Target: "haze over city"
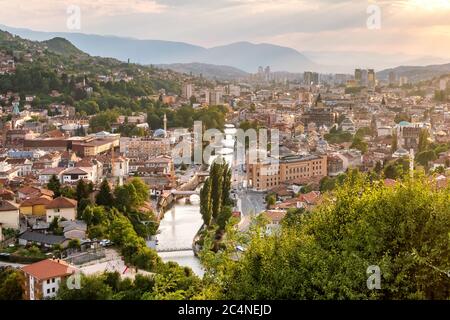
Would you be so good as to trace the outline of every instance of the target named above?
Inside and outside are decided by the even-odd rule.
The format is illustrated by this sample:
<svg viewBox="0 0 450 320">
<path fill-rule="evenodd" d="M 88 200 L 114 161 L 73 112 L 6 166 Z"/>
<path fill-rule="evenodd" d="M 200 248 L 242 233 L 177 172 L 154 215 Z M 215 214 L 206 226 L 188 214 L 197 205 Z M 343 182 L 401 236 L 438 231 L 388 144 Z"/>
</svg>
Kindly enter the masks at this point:
<svg viewBox="0 0 450 320">
<path fill-rule="evenodd" d="M 42 31 L 71 32 L 129 37 L 140 39 L 155 39 L 185 42 L 206 47 L 210 47 L 248 40 L 253 43 L 269 43 L 294 48 L 319 64 L 336 65 L 335 60 L 340 59 L 347 67 L 351 61 L 362 66 L 373 65 L 375 60 L 387 59 L 387 64 L 398 64 L 421 65 L 448 62 L 450 47 L 449 18 L 450 0 L 403 0 L 383 1 L 331 0 L 308 1 L 296 0 L 203 0 L 195 1 L 173 0 L 101 0 L 93 1 L 83 0 L 73 1 L 31 0 L 24 2 L 1 0 L 0 20 L 4 25 Z M 66 11 L 69 4 L 81 7 L 81 30 L 68 30 L 66 26 L 67 15 Z M 367 9 L 371 4 L 381 8 L 381 29 L 368 29 L 366 23 L 369 16 Z M 379 67 L 388 67 L 378 62 Z M 8 14 L 13 10 L 15 15 Z"/>
</svg>

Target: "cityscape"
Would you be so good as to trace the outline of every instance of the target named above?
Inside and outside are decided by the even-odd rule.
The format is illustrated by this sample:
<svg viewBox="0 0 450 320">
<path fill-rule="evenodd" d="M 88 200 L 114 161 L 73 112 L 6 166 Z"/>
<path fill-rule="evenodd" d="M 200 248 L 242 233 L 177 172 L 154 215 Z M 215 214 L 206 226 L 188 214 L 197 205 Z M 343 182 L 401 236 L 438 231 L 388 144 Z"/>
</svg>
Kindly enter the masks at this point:
<svg viewBox="0 0 450 320">
<path fill-rule="evenodd" d="M 450 1 L 336 1 L 336 5 L 320 0 L 314 5 L 306 1 L 218 1 L 214 5 L 190 1 L 120 1 L 32 1 L 14 9 L 9 1 L 0 2 L 11 14 L 0 19 L 0 300 L 237 300 L 450 300 L 450 60 L 449 33 Z M 230 315 L 271 315 L 271 304 L 228 310 Z M 213 317 L 214 310 L 186 304 L 177 314 Z M 355 16 L 351 26 L 332 14 L 331 8 L 343 8 L 342 17 Z M 204 27 L 197 20 L 199 7 L 212 12 Z M 295 30 L 287 25 L 295 12 L 302 18 Z M 417 18 L 416 30 L 397 31 L 410 23 Z M 324 19 L 306 26 L 310 15 Z M 35 18 L 21 19 L 33 10 Z"/>
</svg>

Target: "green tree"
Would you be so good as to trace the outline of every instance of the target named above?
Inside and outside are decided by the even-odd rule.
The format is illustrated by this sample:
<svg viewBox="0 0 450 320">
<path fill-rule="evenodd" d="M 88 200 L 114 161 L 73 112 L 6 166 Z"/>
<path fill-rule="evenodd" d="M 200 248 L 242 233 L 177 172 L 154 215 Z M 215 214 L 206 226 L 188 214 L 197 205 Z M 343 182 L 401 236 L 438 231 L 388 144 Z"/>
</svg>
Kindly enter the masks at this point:
<svg viewBox="0 0 450 320">
<path fill-rule="evenodd" d="M 434 150 L 430 150 L 426 151 L 423 151 L 417 154 L 416 157 L 416 161 L 420 164 L 425 167 L 428 167 L 429 162 L 437 159 L 437 157 Z"/>
<path fill-rule="evenodd" d="M 436 189 L 433 183 L 421 176 L 416 176 L 414 180 L 406 179 L 395 186 L 386 187 L 381 180 L 372 180 L 366 175 L 352 172 L 341 187 L 334 190 L 332 196 L 324 198 L 320 205 L 293 225 L 283 224 L 278 234 L 267 235 L 260 227 L 250 230 L 251 239 L 246 245 L 247 250 L 241 255 L 238 261 L 232 259 L 232 254 L 238 235 L 228 234 L 228 241 L 226 249 L 216 254 L 205 254 L 202 258 L 206 266 L 204 294 L 209 298 L 242 299 L 433 299 L 450 299 L 450 284 L 447 273 L 450 268 L 450 258 L 448 246 L 450 225 L 449 193 L 447 189 Z M 368 290 L 367 285 L 367 268 L 374 265 L 380 266 L 382 286 L 380 290 Z"/>
<path fill-rule="evenodd" d="M 73 239 L 71 240 L 70 240 L 68 244 L 68 248 L 75 249 L 79 249 L 80 247 L 80 243 L 79 239 Z"/>
<path fill-rule="evenodd" d="M 76 191 L 76 198 L 79 203 L 82 199 L 90 198 L 89 197 L 90 193 L 88 184 L 82 179 L 81 179 L 77 182 Z"/>
<path fill-rule="evenodd" d="M 0 300 L 21 300 L 23 296 L 23 290 L 25 283 L 25 278 L 21 272 L 12 268 L 6 267 L 8 268 L 0 269 Z"/>
<path fill-rule="evenodd" d="M 99 192 L 96 197 L 96 204 L 99 205 L 107 207 L 111 207 L 113 205 L 114 199 L 108 182 L 105 178 L 101 183 Z"/>
<path fill-rule="evenodd" d="M 59 218 L 55 216 L 52 220 L 49 225 L 49 230 L 55 234 L 56 235 L 62 235 L 63 231 L 62 229 L 59 225 Z"/>
<path fill-rule="evenodd" d="M 368 149 L 368 145 L 367 144 L 361 137 L 357 136 L 355 136 L 352 143 L 351 148 L 359 150 L 363 154 L 365 154 L 366 153 Z"/>
<path fill-rule="evenodd" d="M 427 150 L 428 147 L 428 143 L 429 133 L 427 129 L 421 129 L 419 136 L 418 151 L 419 153 Z"/>
<path fill-rule="evenodd" d="M 210 170 L 211 186 L 212 211 L 212 219 L 216 220 L 222 208 L 222 204 L 223 196 L 222 194 L 223 190 L 223 165 L 218 163 L 219 162 L 214 162 Z"/>
<path fill-rule="evenodd" d="M 232 175 L 231 169 L 226 162 L 223 166 L 223 179 L 222 186 L 223 184 L 222 193 L 222 204 L 225 205 L 230 205 L 232 204 L 229 196 L 230 196 L 231 185 Z"/>
<path fill-rule="evenodd" d="M 217 219 L 218 230 L 221 231 L 225 231 L 225 228 L 229 220 L 232 216 L 232 207 L 228 206 L 224 206 L 218 216 Z"/>
<path fill-rule="evenodd" d="M 200 212 L 202 216 L 204 224 L 207 226 L 209 226 L 211 222 L 212 215 L 211 198 L 211 182 L 210 178 L 207 178 L 200 192 Z"/>
<path fill-rule="evenodd" d="M 104 281 L 104 276 L 102 275 L 89 276 L 81 275 L 81 289 L 69 289 L 65 281 L 62 281 L 56 297 L 57 300 L 107 300 L 111 299 L 113 294 L 112 290 Z"/>
<path fill-rule="evenodd" d="M 137 196 L 136 206 L 141 205 L 145 202 L 149 200 L 149 189 L 147 185 L 139 178 L 133 178 L 130 183 L 134 186 Z"/>
<path fill-rule="evenodd" d="M 276 204 L 276 195 L 274 194 L 269 194 L 266 196 L 267 208 L 269 208 L 274 205 Z"/>
<path fill-rule="evenodd" d="M 61 194 L 61 185 L 60 181 L 56 175 L 52 175 L 47 184 L 47 188 L 52 191 L 54 192 L 54 196 L 55 198 L 60 196 Z"/>
</svg>

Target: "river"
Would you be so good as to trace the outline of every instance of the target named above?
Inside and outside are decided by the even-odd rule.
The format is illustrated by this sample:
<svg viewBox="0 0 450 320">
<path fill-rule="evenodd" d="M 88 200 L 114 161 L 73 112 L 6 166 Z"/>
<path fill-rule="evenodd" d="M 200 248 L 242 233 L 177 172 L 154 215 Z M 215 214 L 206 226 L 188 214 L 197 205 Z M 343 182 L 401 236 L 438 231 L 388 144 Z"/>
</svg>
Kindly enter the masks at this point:
<svg viewBox="0 0 450 320">
<path fill-rule="evenodd" d="M 185 199 L 180 199 L 171 208 L 165 212 L 164 217 L 160 222 L 159 233 L 157 236 L 158 242 L 158 250 L 164 250 L 176 248 L 184 248 L 188 249 L 184 251 L 168 252 L 157 252 L 164 262 L 172 261 L 176 262 L 181 266 L 186 266 L 191 268 L 198 276 L 203 276 L 204 271 L 199 260 L 193 253 L 192 246 L 193 239 L 203 223 L 200 211 L 200 207 L 198 203 L 186 204 Z M 233 136 L 236 130 L 233 125 L 227 125 L 225 129 L 225 138 L 222 142 L 222 148 L 219 152 L 231 166 L 233 160 L 233 156 L 234 140 Z M 212 160 L 216 157 L 213 157 L 209 160 Z"/>
<path fill-rule="evenodd" d="M 204 272 L 200 262 L 191 249 L 193 240 L 202 223 L 199 204 L 186 204 L 183 198 L 176 202 L 165 214 L 163 220 L 161 220 L 159 229 L 160 233 L 157 235 L 158 243 L 158 250 L 162 250 L 174 248 L 189 248 L 188 250 L 175 252 L 157 252 L 164 262 L 171 261 L 176 262 L 181 266 L 189 266 L 197 275 L 202 276 Z"/>
</svg>

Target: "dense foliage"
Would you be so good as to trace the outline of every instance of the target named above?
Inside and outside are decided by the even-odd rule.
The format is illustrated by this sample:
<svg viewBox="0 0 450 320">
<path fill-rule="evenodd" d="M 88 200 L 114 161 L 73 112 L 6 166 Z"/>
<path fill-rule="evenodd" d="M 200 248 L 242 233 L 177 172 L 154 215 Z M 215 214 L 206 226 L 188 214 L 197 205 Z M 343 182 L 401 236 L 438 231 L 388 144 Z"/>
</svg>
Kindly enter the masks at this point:
<svg viewBox="0 0 450 320">
<path fill-rule="evenodd" d="M 236 236 L 230 240 L 227 250 L 217 254 L 209 252 L 203 254 L 203 260 L 208 270 L 205 280 L 209 282 L 204 294 L 216 298 L 239 299 L 450 299 L 450 283 L 448 275 L 450 268 L 450 193 L 448 189 L 437 189 L 434 184 L 421 177 L 399 183 L 394 187 L 386 187 L 383 182 L 352 171 L 340 189 L 336 189 L 319 207 L 309 213 L 299 213 L 295 223 L 284 224 L 279 233 L 268 235 L 257 224 L 248 237 Z M 374 265 L 381 268 L 381 290 L 369 290 L 367 286 L 367 268 Z M 247 250 L 236 260 L 235 243 L 246 244 Z"/>
<path fill-rule="evenodd" d="M 9 267 L 0 267 L 0 300 L 21 300 L 23 293 L 23 289 L 22 284 L 25 280 L 23 274 L 19 271 Z"/>
</svg>

